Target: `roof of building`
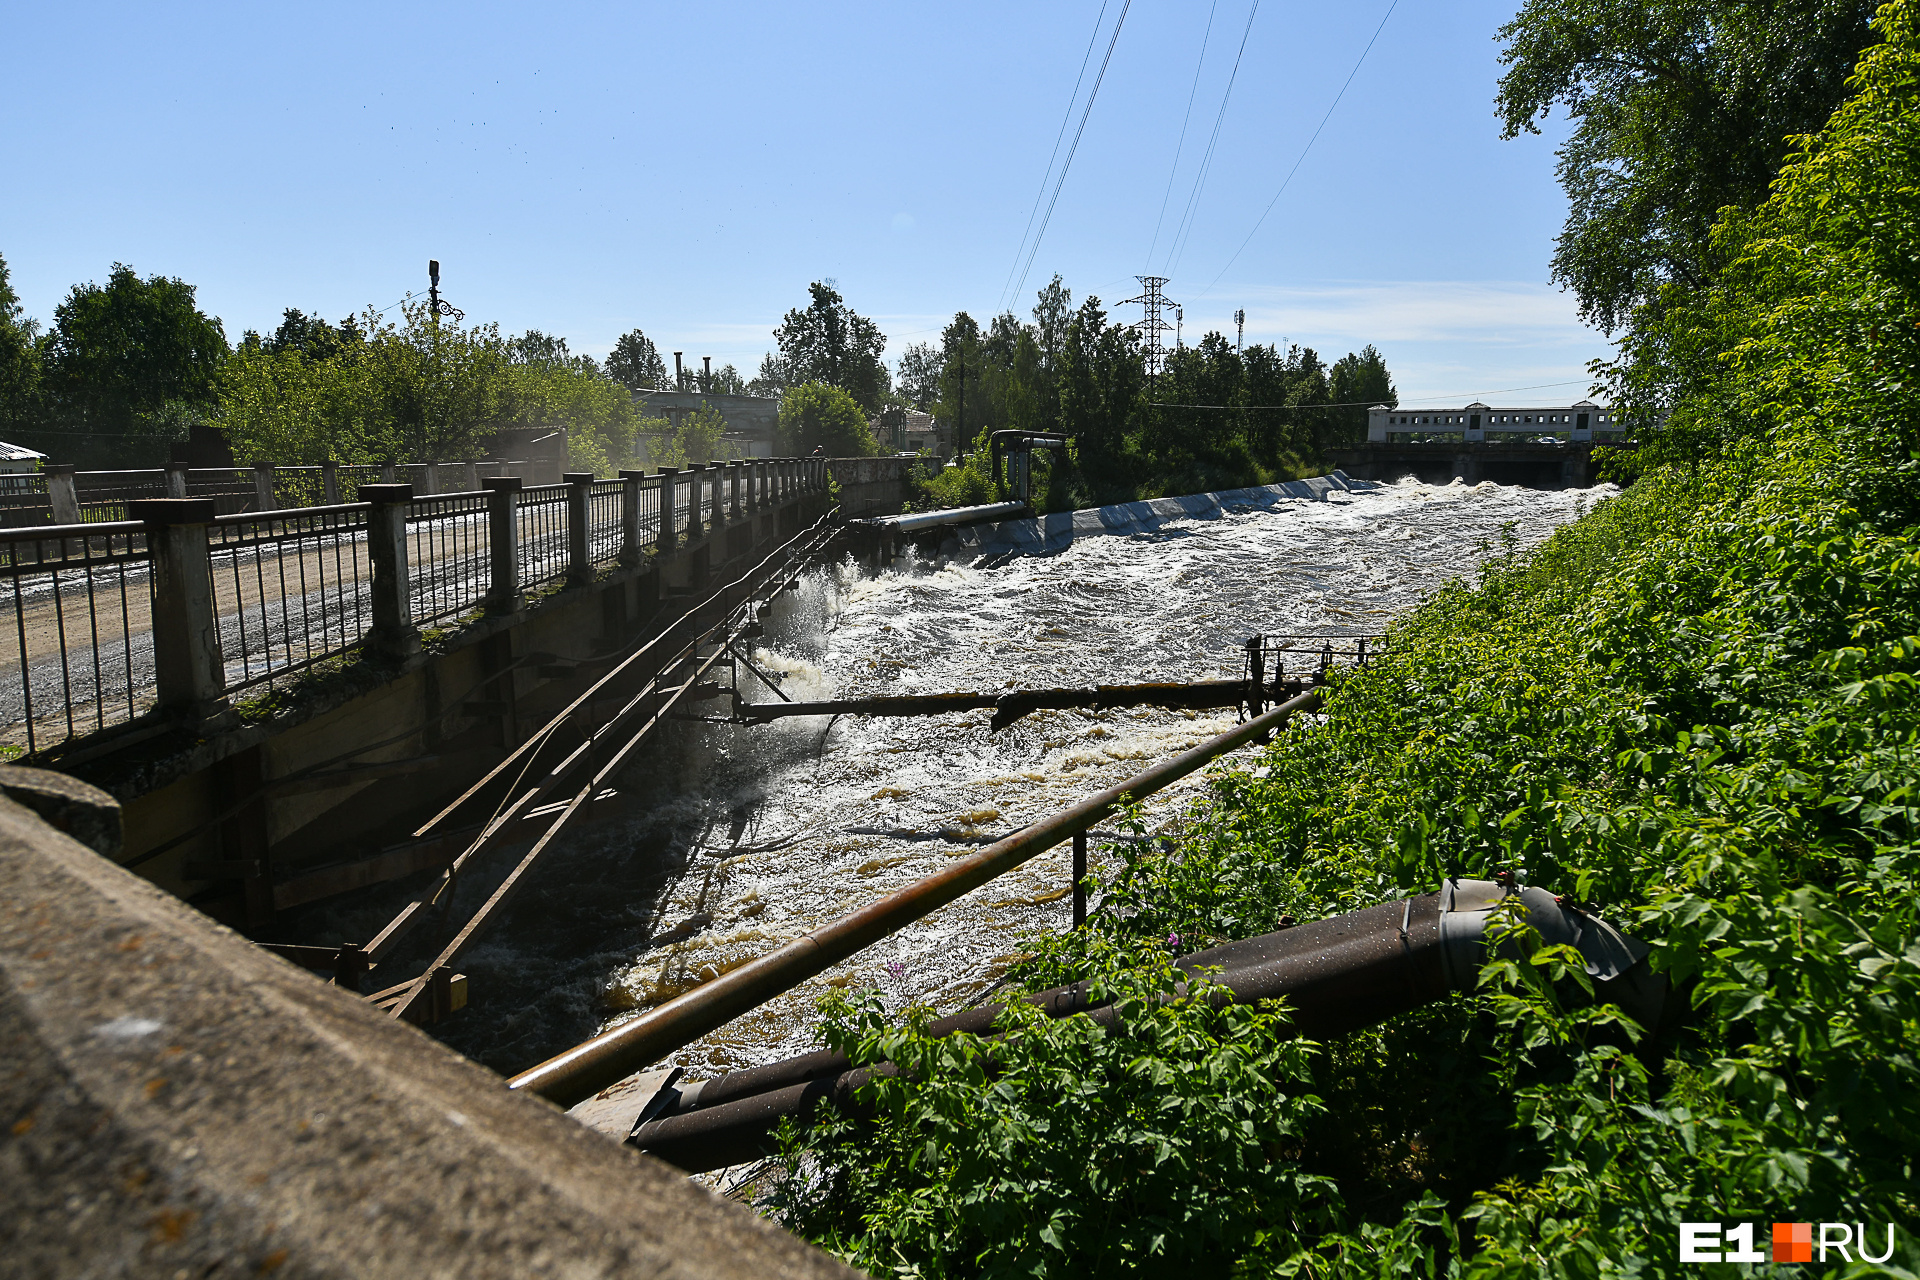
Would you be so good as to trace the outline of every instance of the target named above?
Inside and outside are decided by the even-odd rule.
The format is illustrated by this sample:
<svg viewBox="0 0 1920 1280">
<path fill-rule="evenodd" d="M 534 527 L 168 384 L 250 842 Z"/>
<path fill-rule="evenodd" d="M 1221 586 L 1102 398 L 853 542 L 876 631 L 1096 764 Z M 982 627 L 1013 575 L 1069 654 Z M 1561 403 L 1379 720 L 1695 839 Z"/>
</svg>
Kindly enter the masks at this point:
<svg viewBox="0 0 1920 1280">
<path fill-rule="evenodd" d="M 0 461 L 19 461 L 41 459 L 45 459 L 48 455 L 20 446 L 0 441 Z"/>
</svg>

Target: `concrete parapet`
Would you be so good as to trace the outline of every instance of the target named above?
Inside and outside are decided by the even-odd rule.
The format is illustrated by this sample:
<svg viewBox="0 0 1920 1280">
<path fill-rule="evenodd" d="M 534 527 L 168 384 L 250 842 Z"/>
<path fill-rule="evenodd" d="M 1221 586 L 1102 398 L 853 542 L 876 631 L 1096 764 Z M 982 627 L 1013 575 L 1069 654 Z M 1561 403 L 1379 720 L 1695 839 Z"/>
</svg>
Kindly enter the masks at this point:
<svg viewBox="0 0 1920 1280">
<path fill-rule="evenodd" d="M 661 1163 L 610 1142 L 541 1100 L 506 1090 L 498 1077 L 351 996 L 255 948 L 159 889 L 115 867 L 7 800 L 0 807 L 0 1061 L 0 1234 L 9 1275 L 452 1277 L 596 1276 L 849 1278 L 854 1273 L 742 1207 L 713 1196 Z"/>
</svg>

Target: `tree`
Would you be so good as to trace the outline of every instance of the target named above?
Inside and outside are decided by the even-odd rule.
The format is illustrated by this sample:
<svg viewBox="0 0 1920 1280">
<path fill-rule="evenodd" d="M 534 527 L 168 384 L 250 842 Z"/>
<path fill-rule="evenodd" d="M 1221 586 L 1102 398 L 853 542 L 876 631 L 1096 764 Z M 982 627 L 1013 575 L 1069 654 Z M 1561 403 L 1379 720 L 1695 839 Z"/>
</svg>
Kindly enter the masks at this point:
<svg viewBox="0 0 1920 1280">
<path fill-rule="evenodd" d="M 935 416 L 953 425 L 953 436 L 957 449 L 964 451 L 971 448 L 978 432 L 986 423 L 987 404 L 982 385 L 983 366 L 979 327 L 969 314 L 962 311 L 942 330 L 940 392 Z"/>
<path fill-rule="evenodd" d="M 788 383 L 818 382 L 846 390 L 866 413 L 877 411 L 890 384 L 890 376 L 882 357 L 887 341 L 874 322 L 851 311 L 831 284 L 817 281 L 810 285 L 811 302 L 805 310 L 791 309 L 775 333 Z"/>
<path fill-rule="evenodd" d="M 895 386 L 904 402 L 921 411 L 928 411 L 939 401 L 942 360 L 940 352 L 929 343 L 922 342 L 908 345 L 899 358 Z"/>
<path fill-rule="evenodd" d="M 789 384 L 788 372 L 785 363 L 777 354 L 769 352 L 764 355 L 756 375 L 746 386 L 745 393 L 757 396 L 777 398 L 783 396 Z"/>
<path fill-rule="evenodd" d="M 607 359 L 605 368 L 609 376 L 631 389 L 659 389 L 668 387 L 668 374 L 662 358 L 655 344 L 637 328 L 618 338 Z"/>
<path fill-rule="evenodd" d="M 365 334 L 353 317 L 344 318 L 337 327 L 316 316 L 308 316 L 298 309 L 288 308 L 283 313 L 283 320 L 271 337 L 264 341 L 267 349 L 276 353 L 294 349 L 311 358 L 324 359 L 350 356 L 364 340 Z"/>
<path fill-rule="evenodd" d="M 787 390 L 781 408 L 779 428 L 787 450 L 799 455 L 811 455 L 817 448 L 834 457 L 872 456 L 880 451 L 865 413 L 845 389 L 818 382 L 809 382 Z"/>
<path fill-rule="evenodd" d="M 1359 354 L 1350 353 L 1334 363 L 1329 372 L 1329 399 L 1336 407 L 1332 412 L 1336 435 L 1342 443 L 1354 443 L 1363 439 L 1367 421 L 1367 408 L 1378 402 L 1397 407 L 1397 393 L 1382 355 L 1373 344 L 1367 344 Z"/>
<path fill-rule="evenodd" d="M 1552 263 L 1552 278 L 1576 293 L 1584 317 L 1611 333 L 1666 283 L 1700 288 L 1714 272 L 1709 233 L 1723 206 L 1751 210 L 1763 201 L 1794 136 L 1818 130 L 1846 94 L 1846 81 L 1861 51 L 1877 39 L 1868 26 L 1879 0 L 1529 0 L 1497 36 L 1506 44 L 1496 110 L 1510 139 L 1562 105 L 1576 124 L 1559 155 L 1558 173 L 1571 205 Z"/>
<path fill-rule="evenodd" d="M 18 297 L 10 283 L 10 271 L 4 259 L 0 256 L 0 422 L 11 430 L 15 424 L 29 424 L 34 416 L 40 381 L 40 354 L 36 343 L 38 325 L 25 316 Z"/>
<path fill-rule="evenodd" d="M 1071 292 L 1063 285 L 1061 277 L 1056 273 L 1048 284 L 1040 290 L 1033 311 L 1036 343 L 1045 369 L 1051 375 L 1058 361 L 1065 340 L 1066 328 L 1072 318 Z"/>
<path fill-rule="evenodd" d="M 76 285 L 56 310 L 45 356 L 45 390 L 61 409 L 97 431 L 121 434 L 140 432 L 170 401 L 197 408 L 212 407 L 220 368 L 229 352 L 221 323 L 197 310 L 194 286 L 156 275 L 142 281 L 130 266 L 115 263 L 107 284 Z"/>
</svg>

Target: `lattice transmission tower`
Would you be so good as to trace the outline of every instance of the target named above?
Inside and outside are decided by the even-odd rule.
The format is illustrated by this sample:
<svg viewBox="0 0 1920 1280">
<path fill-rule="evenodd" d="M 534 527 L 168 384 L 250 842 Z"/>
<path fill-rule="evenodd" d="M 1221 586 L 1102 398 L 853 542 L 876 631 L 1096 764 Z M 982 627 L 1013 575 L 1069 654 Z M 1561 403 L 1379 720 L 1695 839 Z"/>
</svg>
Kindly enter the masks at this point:
<svg viewBox="0 0 1920 1280">
<path fill-rule="evenodd" d="M 1169 281 L 1166 276 L 1136 276 L 1143 287 L 1143 295 L 1120 302 L 1122 306 L 1141 304 L 1144 309 L 1143 319 L 1129 327 L 1142 335 L 1143 366 L 1149 380 L 1154 382 L 1163 371 L 1166 353 L 1161 337 L 1162 333 L 1175 328 L 1161 317 L 1164 309 L 1175 307 L 1175 303 L 1164 295 L 1162 288 Z"/>
</svg>

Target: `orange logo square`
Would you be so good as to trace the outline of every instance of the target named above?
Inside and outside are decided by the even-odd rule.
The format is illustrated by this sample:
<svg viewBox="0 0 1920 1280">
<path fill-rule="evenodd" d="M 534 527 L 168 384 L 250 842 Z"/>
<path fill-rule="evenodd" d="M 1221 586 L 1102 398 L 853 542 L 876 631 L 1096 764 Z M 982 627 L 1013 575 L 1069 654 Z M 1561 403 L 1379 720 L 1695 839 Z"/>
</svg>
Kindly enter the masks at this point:
<svg viewBox="0 0 1920 1280">
<path fill-rule="evenodd" d="M 1772 1229 L 1773 1247 L 1773 1260 L 1777 1262 L 1810 1262 L 1812 1257 L 1812 1231 L 1810 1223 L 1783 1223 L 1775 1222 Z"/>
</svg>

